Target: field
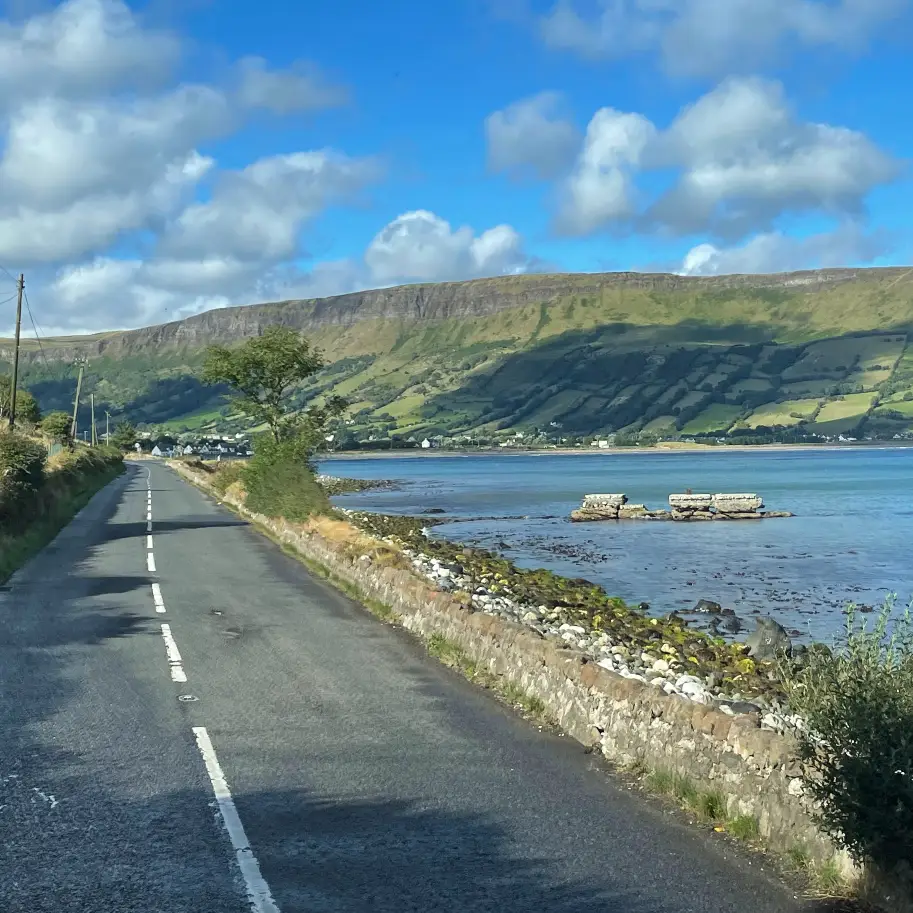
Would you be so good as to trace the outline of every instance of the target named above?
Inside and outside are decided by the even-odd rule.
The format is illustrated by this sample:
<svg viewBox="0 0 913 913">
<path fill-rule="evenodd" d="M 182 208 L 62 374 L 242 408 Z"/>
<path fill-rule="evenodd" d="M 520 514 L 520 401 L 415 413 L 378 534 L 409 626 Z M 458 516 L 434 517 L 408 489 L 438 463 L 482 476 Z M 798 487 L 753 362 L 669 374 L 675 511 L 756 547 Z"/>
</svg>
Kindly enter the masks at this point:
<svg viewBox="0 0 913 913">
<path fill-rule="evenodd" d="M 877 394 L 869 393 L 847 395 L 842 399 L 827 402 L 820 411 L 815 422 L 809 426 L 809 430 L 819 434 L 832 435 L 855 430 L 869 411 L 877 398 Z"/>
<path fill-rule="evenodd" d="M 798 424 L 811 418 L 818 409 L 821 400 L 815 399 L 797 399 L 763 406 L 758 408 L 747 418 L 740 423 L 740 427 L 750 428 L 783 426 L 788 427 Z"/>
<path fill-rule="evenodd" d="M 740 407 L 721 404 L 714 404 L 706 409 L 698 416 L 683 426 L 682 435 L 696 435 L 727 431 L 735 422 L 744 410 Z"/>
</svg>

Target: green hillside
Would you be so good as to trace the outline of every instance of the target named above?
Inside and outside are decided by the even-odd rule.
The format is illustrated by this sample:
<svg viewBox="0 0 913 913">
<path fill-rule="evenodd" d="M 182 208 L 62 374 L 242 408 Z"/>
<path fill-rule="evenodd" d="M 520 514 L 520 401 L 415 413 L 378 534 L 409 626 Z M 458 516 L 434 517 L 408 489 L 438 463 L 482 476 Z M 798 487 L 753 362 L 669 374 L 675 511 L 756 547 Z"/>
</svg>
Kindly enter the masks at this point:
<svg viewBox="0 0 913 913">
<path fill-rule="evenodd" d="M 48 341 L 42 353 L 29 349 L 24 368 L 25 382 L 45 408 L 66 408 L 73 396 L 76 356 L 89 357 L 86 388 L 113 413 L 173 431 L 242 430 L 227 414 L 222 397 L 193 378 L 206 342 L 240 339 L 275 321 L 301 328 L 325 353 L 329 366 L 300 396 L 301 405 L 330 389 L 350 399 L 349 423 L 342 430 L 349 439 L 469 434 L 473 436 L 544 432 L 557 439 L 642 431 L 659 435 L 732 435 L 749 439 L 774 432 L 890 436 L 913 433 L 913 348 L 907 345 L 913 326 L 913 269 L 835 270 L 775 276 L 695 278 L 660 275 L 620 274 L 512 277 L 381 290 L 323 300 L 287 302 L 217 311 L 147 330 Z"/>
</svg>

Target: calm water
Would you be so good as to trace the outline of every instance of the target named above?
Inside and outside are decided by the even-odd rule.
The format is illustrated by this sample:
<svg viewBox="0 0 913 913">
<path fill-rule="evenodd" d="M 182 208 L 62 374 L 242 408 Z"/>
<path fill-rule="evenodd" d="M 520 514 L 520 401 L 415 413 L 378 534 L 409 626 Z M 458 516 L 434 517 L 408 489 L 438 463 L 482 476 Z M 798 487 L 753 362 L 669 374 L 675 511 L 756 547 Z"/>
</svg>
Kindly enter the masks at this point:
<svg viewBox="0 0 913 913">
<path fill-rule="evenodd" d="M 337 498 L 339 505 L 384 513 L 416 514 L 438 507 L 454 520 L 434 532 L 454 540 L 499 550 L 524 567 L 547 567 L 560 574 L 591 579 L 628 601 L 647 601 L 655 612 L 688 609 L 699 597 L 715 600 L 745 616 L 770 613 L 796 632 L 819 639 L 829 638 L 841 623 L 840 609 L 849 601 L 877 605 L 891 591 L 904 603 L 913 595 L 913 449 L 871 448 L 793 452 L 740 452 L 722 449 L 703 453 L 664 453 L 409 457 L 325 461 L 322 471 L 347 477 L 389 479 L 405 483 L 399 490 L 369 492 Z M 572 525 L 567 518 L 586 493 L 626 492 L 630 501 L 656 508 L 667 506 L 668 494 L 690 488 L 696 492 L 758 492 L 768 508 L 793 511 L 794 518 L 737 523 L 680 523 L 635 521 Z"/>
</svg>

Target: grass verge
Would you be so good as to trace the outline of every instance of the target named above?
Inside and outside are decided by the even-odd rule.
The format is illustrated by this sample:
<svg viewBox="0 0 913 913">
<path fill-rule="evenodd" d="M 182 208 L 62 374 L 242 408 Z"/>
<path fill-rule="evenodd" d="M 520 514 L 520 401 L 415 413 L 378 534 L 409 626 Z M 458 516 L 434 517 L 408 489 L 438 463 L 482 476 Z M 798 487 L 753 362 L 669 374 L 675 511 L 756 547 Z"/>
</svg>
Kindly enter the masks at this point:
<svg viewBox="0 0 913 913">
<path fill-rule="evenodd" d="M 702 823 L 711 825 L 716 833 L 726 834 L 756 850 L 762 850 L 758 818 L 750 815 L 729 815 L 724 797 L 719 792 L 701 790 L 687 776 L 662 768 L 650 769 L 641 762 L 630 765 L 626 772 L 636 778 L 649 793 L 672 801 L 681 809 Z M 793 844 L 784 853 L 776 857 L 783 868 L 802 881 L 804 890 L 808 895 L 823 898 L 854 898 L 857 894 L 856 886 L 844 878 L 835 858 L 816 865 L 806 847 L 801 844 Z"/>
</svg>

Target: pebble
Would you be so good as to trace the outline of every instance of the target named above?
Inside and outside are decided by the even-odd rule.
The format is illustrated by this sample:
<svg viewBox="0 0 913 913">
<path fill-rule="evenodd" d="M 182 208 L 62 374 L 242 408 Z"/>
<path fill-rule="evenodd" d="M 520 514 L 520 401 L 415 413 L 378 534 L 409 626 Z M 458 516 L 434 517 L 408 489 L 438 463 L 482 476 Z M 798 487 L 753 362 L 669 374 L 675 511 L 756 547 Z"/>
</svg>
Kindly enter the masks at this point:
<svg viewBox="0 0 913 913">
<path fill-rule="evenodd" d="M 554 637 L 593 656 L 599 666 L 627 678 L 650 684 L 668 694 L 675 694 L 699 704 L 715 704 L 724 713 L 735 716 L 741 713 L 765 711 L 761 723 L 763 728 L 781 732 L 802 726 L 801 718 L 789 715 L 780 705 L 769 706 L 760 698 L 746 698 L 740 693 L 725 695 L 720 689 L 722 679 L 719 673 L 711 672 L 705 679 L 689 674 L 683 674 L 675 668 L 679 653 L 671 644 L 665 643 L 657 647 L 660 657 L 645 650 L 632 660 L 627 645 L 612 643 L 608 634 L 588 631 L 581 626 L 560 621 L 560 610 L 550 608 L 543 604 L 538 606 L 524 605 L 514 601 L 502 578 L 488 576 L 482 577 L 471 598 L 477 609 L 487 614 L 497 615 L 513 621 L 521 621 L 546 636 Z M 444 567 L 439 560 L 405 549 L 404 553 L 418 572 L 437 583 L 441 589 L 472 591 L 472 581 L 461 566 Z M 793 786 L 794 780 L 790 784 L 790 790 L 803 788 Z"/>
</svg>

